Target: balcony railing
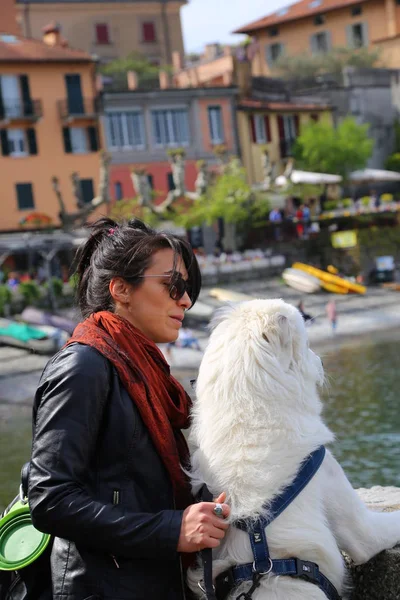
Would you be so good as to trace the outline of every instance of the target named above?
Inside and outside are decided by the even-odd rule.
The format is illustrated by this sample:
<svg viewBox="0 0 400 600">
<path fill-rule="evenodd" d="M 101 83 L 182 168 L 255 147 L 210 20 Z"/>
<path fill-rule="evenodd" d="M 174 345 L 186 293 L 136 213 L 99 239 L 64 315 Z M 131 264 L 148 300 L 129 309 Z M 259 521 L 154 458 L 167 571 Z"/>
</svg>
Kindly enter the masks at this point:
<svg viewBox="0 0 400 600">
<path fill-rule="evenodd" d="M 42 104 L 40 100 L 34 100 L 20 101 L 3 99 L 2 105 L 0 107 L 0 120 L 12 121 L 19 120 L 37 120 L 42 117 L 43 113 L 42 108 Z"/>
<path fill-rule="evenodd" d="M 99 111 L 98 100 L 95 98 L 86 99 L 88 98 L 78 98 L 71 100 L 66 99 L 57 101 L 59 115 L 62 120 L 68 122 L 83 119 L 97 119 L 99 115 Z"/>
</svg>

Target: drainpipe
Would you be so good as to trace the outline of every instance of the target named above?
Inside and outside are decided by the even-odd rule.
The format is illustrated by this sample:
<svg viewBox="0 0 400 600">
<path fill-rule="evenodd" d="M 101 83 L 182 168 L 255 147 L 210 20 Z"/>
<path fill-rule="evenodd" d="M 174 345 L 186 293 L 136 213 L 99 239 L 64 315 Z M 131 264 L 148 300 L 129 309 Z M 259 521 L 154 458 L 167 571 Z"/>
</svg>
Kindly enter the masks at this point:
<svg viewBox="0 0 400 600">
<path fill-rule="evenodd" d="M 167 4 L 168 0 L 161 0 L 161 14 L 163 30 L 165 45 L 165 51 L 166 61 L 169 66 L 172 62 L 172 55 L 171 50 L 170 35 L 168 22 L 168 18 L 166 8 L 167 10 Z"/>
<path fill-rule="evenodd" d="M 32 38 L 31 37 L 30 14 L 30 7 L 29 0 L 24 0 L 23 14 L 24 32 L 24 36 L 28 38 Z"/>
</svg>

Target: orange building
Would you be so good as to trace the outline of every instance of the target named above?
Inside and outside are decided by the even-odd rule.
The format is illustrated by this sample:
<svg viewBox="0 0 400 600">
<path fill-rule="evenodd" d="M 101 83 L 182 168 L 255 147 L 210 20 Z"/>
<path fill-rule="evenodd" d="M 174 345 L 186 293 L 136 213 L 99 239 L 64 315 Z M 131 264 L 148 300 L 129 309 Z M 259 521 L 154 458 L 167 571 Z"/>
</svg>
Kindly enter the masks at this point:
<svg viewBox="0 0 400 600">
<path fill-rule="evenodd" d="M 56 226 L 60 224 L 58 219 L 59 207 L 52 185 L 52 178 L 57 177 L 67 210 L 71 211 L 77 208 L 70 175 L 76 171 L 81 179 L 81 194 L 84 202 L 90 201 L 96 193 L 99 175 L 99 147 L 98 114 L 95 85 L 95 64 L 88 53 L 67 48 L 60 38 L 58 30 L 49 28 L 44 41 L 37 41 L 6 33 L 0 34 L 0 164 L 1 192 L 0 231 L 18 230 L 24 217 L 31 212 L 39 212 L 48 215 Z"/>
<path fill-rule="evenodd" d="M 244 33 L 254 38 L 257 44 L 252 66 L 254 76 L 270 75 L 282 55 L 295 56 L 303 53 L 322 54 L 336 47 L 349 47 L 355 49 L 365 47 L 381 49 L 381 61 L 383 66 L 400 69 L 400 3 L 396 0 L 301 0 L 240 28 L 234 33 Z"/>
<path fill-rule="evenodd" d="M 17 22 L 17 18 L 15 6 L 15 0 L 1 0 L 1 7 L 0 28 L 0 32 L 12 34 L 17 34 L 21 33 Z"/>
</svg>

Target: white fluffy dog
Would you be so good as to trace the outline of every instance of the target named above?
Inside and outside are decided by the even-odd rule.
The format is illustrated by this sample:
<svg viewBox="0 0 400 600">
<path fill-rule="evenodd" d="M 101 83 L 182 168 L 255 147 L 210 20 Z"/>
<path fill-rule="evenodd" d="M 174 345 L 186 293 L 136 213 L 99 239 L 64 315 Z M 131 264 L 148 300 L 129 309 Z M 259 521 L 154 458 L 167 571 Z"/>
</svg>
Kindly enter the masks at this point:
<svg viewBox="0 0 400 600">
<path fill-rule="evenodd" d="M 190 442 L 192 446 L 192 485 L 195 493 L 205 483 L 216 498 L 224 490 L 232 511 L 231 522 L 244 518 L 257 518 L 263 510 L 294 478 L 303 460 L 320 446 L 330 443 L 334 437 L 321 418 L 322 407 L 317 388 L 323 383 L 324 373 L 320 358 L 310 350 L 303 320 L 297 309 L 281 300 L 253 300 L 220 310 L 213 322 L 213 330 L 201 364 L 197 381 Z M 346 594 L 345 569 L 340 550 L 345 551 L 357 563 L 363 563 L 382 550 L 392 547 L 400 540 L 400 513 L 375 513 L 367 509 L 352 488 L 343 471 L 328 450 L 321 467 L 311 481 L 283 513 L 265 529 L 271 557 L 275 559 L 295 557 L 318 564 L 321 572 L 330 580 L 342 597 Z M 260 587 L 253 593 L 253 600 L 326 600 L 326 595 L 317 585 L 297 578 L 270 574 L 262 577 Z M 248 534 L 231 525 L 220 547 L 213 551 L 213 577 L 233 565 L 253 562 L 253 557 Z M 202 577 L 201 569 L 189 572 L 189 585 L 197 595 L 202 596 L 197 583 Z M 251 582 L 245 582 L 230 593 L 230 600 L 249 589 Z"/>
</svg>

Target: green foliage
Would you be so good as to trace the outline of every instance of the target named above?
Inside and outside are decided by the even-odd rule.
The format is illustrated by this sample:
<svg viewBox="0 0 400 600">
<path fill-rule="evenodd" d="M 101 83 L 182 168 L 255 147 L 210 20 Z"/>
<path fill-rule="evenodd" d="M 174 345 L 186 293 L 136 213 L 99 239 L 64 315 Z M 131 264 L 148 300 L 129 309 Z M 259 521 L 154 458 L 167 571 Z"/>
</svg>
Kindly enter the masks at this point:
<svg viewBox="0 0 400 600">
<path fill-rule="evenodd" d="M 311 122 L 303 127 L 295 145 L 294 153 L 299 168 L 322 173 L 329 173 L 341 175 L 346 182 L 351 171 L 364 168 L 372 153 L 374 141 L 368 136 L 368 125 L 360 125 L 351 117 L 346 117 L 335 130 L 330 124 L 322 122 Z"/>
<path fill-rule="evenodd" d="M 111 218 L 118 222 L 123 222 L 135 218 L 139 218 L 151 227 L 156 227 L 164 220 L 163 215 L 155 213 L 148 207 L 140 205 L 137 198 L 130 199 L 123 199 L 116 202 L 110 212 L 110 218 Z"/>
<path fill-rule="evenodd" d="M 255 222 L 268 214 L 270 207 L 265 195 L 258 195 L 254 194 L 247 182 L 245 171 L 237 159 L 231 159 L 221 175 L 217 176 L 208 188 L 206 193 L 189 207 L 175 207 L 176 213 L 173 219 L 178 225 L 188 228 L 205 223 L 210 225 L 222 216 L 227 223 L 242 223 L 246 221 Z"/>
<path fill-rule="evenodd" d="M 342 204 L 344 208 L 348 208 L 352 207 L 354 203 L 353 202 L 352 198 L 345 198 L 342 200 Z"/>
<path fill-rule="evenodd" d="M 172 149 L 168 149 L 167 151 L 167 155 L 171 157 L 180 156 L 185 157 L 186 153 L 185 149 L 183 148 L 176 148 Z"/>
<path fill-rule="evenodd" d="M 389 193 L 383 193 L 380 198 L 382 203 L 389 203 L 393 202 L 394 198 L 393 194 Z"/>
<path fill-rule="evenodd" d="M 33 304 L 40 299 L 40 288 L 38 284 L 34 281 L 26 281 L 19 284 L 18 290 L 23 297 L 26 304 Z"/>
<path fill-rule="evenodd" d="M 5 312 L 4 310 L 6 305 L 7 305 L 11 304 L 12 294 L 11 290 L 10 289 L 7 285 L 1 284 L 0 287 L 0 316 L 4 316 Z"/>
<path fill-rule="evenodd" d="M 53 292 L 55 297 L 58 298 L 62 297 L 63 293 L 63 281 L 59 278 L 55 277 L 51 277 L 50 282 L 51 283 Z M 43 284 L 43 286 L 47 291 L 49 287 L 49 282 L 48 281 Z"/>
<path fill-rule="evenodd" d="M 394 171 L 400 172 L 400 152 L 396 152 L 388 157 L 385 164 L 385 168 L 389 170 Z"/>
<path fill-rule="evenodd" d="M 338 207 L 338 202 L 335 200 L 330 200 L 325 202 L 324 209 L 327 211 L 336 210 Z"/>
<path fill-rule="evenodd" d="M 340 76 L 344 67 L 349 66 L 357 68 L 370 68 L 376 66 L 380 59 L 381 53 L 379 49 L 364 48 L 354 49 L 342 47 L 344 48 L 334 48 L 330 52 L 323 54 L 303 54 L 288 56 L 283 55 L 277 62 L 274 69 L 279 75 L 287 79 L 308 78 L 328 73 Z"/>
<path fill-rule="evenodd" d="M 365 196 L 361 198 L 361 204 L 365 207 L 369 207 L 371 203 L 371 199 L 370 196 Z"/>
<path fill-rule="evenodd" d="M 74 291 L 76 291 L 78 286 L 79 281 L 79 277 L 77 273 L 73 273 L 69 279 L 68 283 Z"/>
<path fill-rule="evenodd" d="M 117 82 L 121 82 L 125 87 L 126 83 L 126 76 L 129 71 L 133 71 L 138 75 L 139 83 L 141 87 L 158 80 L 160 70 L 170 71 L 171 67 L 165 66 L 161 67 L 153 64 L 143 55 L 137 52 L 133 52 L 124 58 L 118 58 L 110 62 L 105 65 L 101 66 L 100 71 L 103 74 L 111 77 Z"/>
</svg>

